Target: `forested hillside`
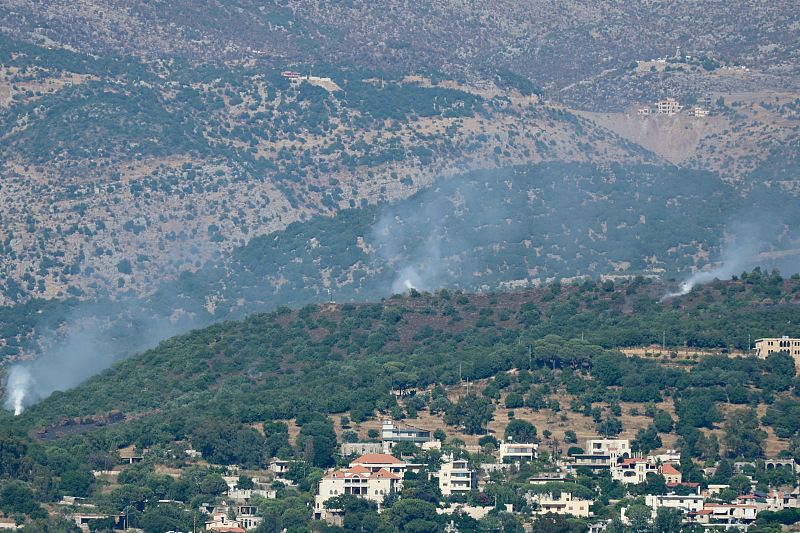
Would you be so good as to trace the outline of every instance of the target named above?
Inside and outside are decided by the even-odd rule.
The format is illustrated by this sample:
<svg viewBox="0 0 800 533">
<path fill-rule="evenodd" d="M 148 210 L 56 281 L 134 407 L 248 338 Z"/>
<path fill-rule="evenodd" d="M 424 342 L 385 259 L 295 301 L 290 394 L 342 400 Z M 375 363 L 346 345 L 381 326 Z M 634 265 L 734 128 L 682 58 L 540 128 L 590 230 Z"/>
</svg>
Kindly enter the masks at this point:
<svg viewBox="0 0 800 533">
<path fill-rule="evenodd" d="M 646 452 L 668 446 L 680 447 L 685 480 L 705 481 L 696 461 L 763 457 L 765 453 L 797 454 L 798 383 L 792 358 L 780 353 L 762 361 L 748 356 L 748 341 L 763 336 L 797 335 L 799 276 L 786 277 L 757 269 L 727 281 L 717 281 L 661 302 L 669 287 L 640 278 L 618 282 L 562 284 L 510 293 L 472 294 L 442 290 L 431 293 L 413 290 L 374 304 L 313 304 L 294 311 L 285 307 L 238 322 L 227 322 L 170 339 L 101 373 L 77 389 L 56 393 L 16 417 L 3 413 L 3 475 L 33 490 L 31 507 L 18 511 L 33 518 L 42 515 L 37 502 L 46 503 L 63 494 L 88 495 L 104 510 L 123 510 L 132 497 L 143 516 L 166 512 L 159 504 L 143 502 L 147 493 L 191 503 L 214 496 L 211 487 L 183 488 L 180 480 L 156 487 L 153 467 L 164 464 L 181 469 L 180 479 L 209 476 L 182 452 L 186 447 L 201 451 L 206 462 L 260 470 L 272 456 L 298 461 L 292 477 L 300 484 L 261 509 L 266 513 L 276 505 L 292 507 L 292 499 L 314 490 L 320 468 L 335 464 L 336 442 L 368 439 L 383 418 L 436 425 L 457 448 L 459 442 L 473 443 L 486 433 L 536 422 L 532 433 L 556 453 L 564 453 L 567 444 L 598 434 L 621 434 L 634 440 L 636 449 Z M 147 462 L 120 475 L 109 498 L 102 481 L 82 481 L 70 473 L 116 463 L 115 450 L 131 445 L 149 450 Z M 625 496 L 619 485 L 583 483 L 605 499 Z M 618 347 L 647 346 L 645 357 L 625 356 Z M 797 483 L 775 472 L 758 483 Z M 415 390 L 416 394 L 399 401 L 392 391 Z M 492 458 L 478 452 L 472 459 L 491 463 Z M 599 505 L 599 516 L 613 516 L 613 511 Z M 422 492 L 412 490 L 405 497 L 413 499 Z M 192 515 L 177 513 L 178 521 Z M 462 386 L 471 383 L 470 395 Z"/>
<path fill-rule="evenodd" d="M 416 377 L 404 385 L 423 388 L 431 384 L 455 385 L 459 363 L 462 367 L 462 378 L 485 379 L 498 371 L 523 366 L 530 343 L 554 334 L 565 340 L 583 338 L 574 349 L 542 350 L 527 363 L 549 366 L 591 367 L 592 350 L 582 353 L 581 345 L 607 349 L 655 345 L 668 338 L 670 346 L 747 352 L 747 339 L 800 334 L 794 321 L 800 299 L 800 277 L 787 278 L 758 269 L 734 281 L 719 281 L 692 290 L 686 295 L 661 301 L 671 287 L 641 278 L 621 282 L 554 284 L 547 288 L 475 296 L 443 290 L 434 295 L 414 290 L 374 304 L 308 304 L 297 313 L 284 306 L 271 313 L 254 315 L 240 323 L 223 323 L 177 337 L 92 379 L 82 388 L 35 407 L 27 418 L 51 405 L 58 410 L 39 423 L 52 423 L 59 413 L 74 417 L 100 413 L 111 408 L 135 414 L 167 405 L 191 406 L 184 393 L 202 402 L 213 400 L 219 386 L 228 381 L 239 382 L 252 373 L 242 384 L 263 412 L 291 407 L 290 419 L 303 404 L 313 411 L 330 412 L 330 402 L 350 405 L 353 400 L 337 399 L 336 390 L 356 398 L 360 388 L 339 380 L 341 372 L 357 371 L 349 366 L 361 361 L 372 370 L 359 369 L 353 377 L 364 376 L 366 388 L 390 378 L 372 365 L 400 358 Z M 256 402 L 254 398 L 276 386 L 293 397 L 275 396 Z M 215 393 L 205 400 L 194 394 L 207 389 Z M 128 375 L 135 376 L 128 391 L 121 387 Z M 152 390 L 147 396 L 133 393 L 136 386 Z M 326 390 L 325 395 L 314 400 L 311 390 Z M 153 389 L 142 380 L 162 384 Z"/>
</svg>

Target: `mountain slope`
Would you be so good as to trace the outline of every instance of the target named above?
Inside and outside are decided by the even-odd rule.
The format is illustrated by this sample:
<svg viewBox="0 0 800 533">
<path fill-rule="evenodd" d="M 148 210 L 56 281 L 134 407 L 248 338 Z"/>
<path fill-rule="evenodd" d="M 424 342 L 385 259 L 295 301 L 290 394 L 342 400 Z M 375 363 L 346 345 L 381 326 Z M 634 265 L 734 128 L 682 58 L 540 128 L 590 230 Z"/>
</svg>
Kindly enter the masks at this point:
<svg viewBox="0 0 800 533">
<path fill-rule="evenodd" d="M 557 89 L 626 67 L 632 62 L 671 55 L 678 47 L 685 54 L 760 68 L 760 85 L 776 89 L 797 69 L 797 14 L 792 1 L 784 0 L 759 5 L 743 0 L 723 4 L 709 1 L 687 3 L 595 2 L 591 6 L 575 1 L 555 3 L 544 0 L 511 1 L 497 0 L 479 5 L 452 0 L 445 2 L 383 2 L 296 0 L 272 2 L 234 1 L 196 2 L 189 1 L 120 3 L 110 0 L 61 3 L 58 9 L 28 0 L 17 0 L 0 13 L 5 33 L 47 46 L 65 46 L 92 53 L 237 60 L 254 59 L 277 67 L 294 62 L 342 61 L 394 71 L 439 70 L 464 78 L 491 80 L 501 65 Z M 619 103 L 621 94 L 600 84 L 594 88 Z M 588 103 L 586 92 L 572 97 Z M 594 98 L 594 103 L 602 105 L 604 98 Z"/>
<path fill-rule="evenodd" d="M 667 287 L 640 279 L 618 283 L 561 285 L 512 293 L 476 295 L 445 291 L 395 297 L 378 304 L 339 304 L 309 305 L 295 312 L 285 308 L 238 322 L 230 321 L 164 341 L 156 348 L 121 362 L 74 390 L 56 393 L 16 418 L 4 413 L 4 422 L 29 429 L 54 425 L 53 435 L 68 418 L 102 417 L 115 409 L 112 422 L 129 421 L 111 429 L 108 437 L 120 446 L 135 442 L 147 446 L 179 439 L 198 418 L 225 416 L 228 423 L 241 424 L 299 417 L 305 413 L 348 414 L 356 423 L 393 407 L 390 389 L 424 388 L 438 384 L 453 387 L 462 379 L 484 380 L 513 368 L 530 370 L 545 380 L 529 391 L 548 406 L 549 380 L 562 379 L 576 399 L 589 389 L 601 396 L 594 402 L 658 402 L 667 394 L 688 403 L 692 397 L 712 394 L 711 404 L 729 398 L 720 386 L 746 385 L 748 389 L 769 388 L 788 402 L 792 376 L 769 366 L 757 371 L 758 360 L 707 356 L 698 361 L 688 350 L 717 349 L 747 355 L 747 337 L 798 335 L 792 324 L 797 324 L 799 279 L 754 271 L 735 281 L 717 282 L 661 303 Z M 610 348 L 616 346 L 649 346 L 649 351 L 664 352 L 658 345 L 665 339 L 672 356 L 661 359 L 628 359 Z M 680 351 L 687 360 L 674 360 Z M 25 397 L 23 405 L 37 398 Z"/>
</svg>

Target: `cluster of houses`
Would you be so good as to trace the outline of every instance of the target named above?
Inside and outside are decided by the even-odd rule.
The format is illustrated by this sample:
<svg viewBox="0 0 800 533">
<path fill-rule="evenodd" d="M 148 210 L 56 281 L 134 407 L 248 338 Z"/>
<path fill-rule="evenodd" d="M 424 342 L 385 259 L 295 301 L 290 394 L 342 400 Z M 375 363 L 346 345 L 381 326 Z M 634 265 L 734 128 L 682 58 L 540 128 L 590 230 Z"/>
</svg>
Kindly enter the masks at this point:
<svg viewBox="0 0 800 533">
<path fill-rule="evenodd" d="M 597 438 L 587 440 L 585 451 L 557 464 L 558 472 L 544 473 L 530 480 L 531 484 L 542 484 L 553 481 L 562 481 L 583 466 L 596 472 L 605 469 L 610 471 L 611 478 L 625 484 L 645 483 L 648 475 L 662 475 L 670 494 L 646 496 L 646 505 L 651 508 L 653 519 L 661 507 L 678 509 L 683 513 L 685 522 L 704 524 L 745 524 L 754 521 L 760 511 L 800 507 L 797 494 L 755 492 L 741 496 L 731 503 L 716 503 L 713 498 L 728 486 L 712 485 L 702 492 L 700 484 L 683 481 L 681 472 L 674 466 L 679 465 L 679 454 L 674 451 L 646 458 L 639 457 L 632 452 L 628 439 Z M 347 469 L 330 472 L 322 479 L 314 505 L 314 517 L 338 524 L 342 518 L 340 509 L 327 509 L 324 502 L 340 494 L 353 494 L 372 500 L 380 506 L 388 493 L 401 491 L 404 472 L 418 472 L 424 465 L 403 461 L 389 454 L 394 444 L 407 440 L 425 447 L 438 447 L 439 443 L 431 439 L 427 431 L 412 427 L 398 428 L 388 420 L 383 427 L 383 441 L 361 451 L 369 452 L 352 461 Z M 437 478 L 443 497 L 480 490 L 480 482 L 476 471 L 468 461 L 445 456 L 439 469 L 430 476 Z M 586 518 L 592 518 L 593 499 L 579 499 L 568 492 L 563 491 L 559 494 L 529 494 L 525 497 L 538 514 L 554 513 Z M 484 470 L 503 469 L 510 462 L 537 459 L 539 445 L 532 443 L 500 443 L 498 464 L 482 464 Z M 478 519 L 492 509 L 459 505 L 439 511 L 443 513 L 464 512 Z M 600 531 L 605 524 L 600 523 L 592 527 Z M 623 509 L 621 519 L 626 522 L 627 518 Z M 783 462 L 795 468 L 794 461 Z"/>
<path fill-rule="evenodd" d="M 800 507 L 797 494 L 755 492 L 741 496 L 731 503 L 718 503 L 715 497 L 728 486 L 710 485 L 702 491 L 700 484 L 683 481 L 681 473 L 675 466 L 679 464 L 679 454 L 670 450 L 663 454 L 644 458 L 632 452 L 629 439 L 595 438 L 586 441 L 585 453 L 573 454 L 569 459 L 556 461 L 555 471 L 541 473 L 529 480 L 532 485 L 565 480 L 584 467 L 596 472 L 607 469 L 613 479 L 625 484 L 644 483 L 650 474 L 663 475 L 669 494 L 647 495 L 644 502 L 651 508 L 653 519 L 660 508 L 672 508 L 682 511 L 685 523 L 745 525 L 754 521 L 759 512 Z M 343 443 L 341 453 L 346 456 L 357 456 L 347 467 L 331 470 L 320 481 L 313 505 L 314 518 L 336 524 L 343 523 L 343 510 L 326 506 L 332 498 L 347 494 L 374 501 L 381 509 L 386 496 L 402 492 L 404 476 L 409 472 L 419 473 L 427 465 L 414 463 L 412 458 L 398 459 L 390 453 L 399 442 L 411 442 L 425 449 L 438 449 L 442 444 L 433 438 L 430 431 L 410 426 L 398 427 L 391 421 L 384 421 L 380 443 Z M 201 509 L 212 517 L 205 529 L 219 533 L 242 533 L 258 526 L 262 519 L 248 502 L 255 495 L 273 499 L 276 492 L 257 480 L 255 490 L 236 489 L 237 477 L 225 478 L 229 485 L 226 499 L 220 503 L 203 505 Z M 437 483 L 444 497 L 481 491 L 484 481 L 469 461 L 445 454 L 438 469 L 428 475 Z M 557 494 L 548 493 L 526 494 L 526 499 L 537 515 L 552 513 L 591 519 L 594 500 L 580 498 L 564 490 Z M 538 444 L 503 442 L 496 451 L 500 462 L 480 465 L 483 471 L 504 470 L 520 460 L 535 460 L 538 456 Z M 438 509 L 440 513 L 465 513 L 479 520 L 493 508 L 461 504 Z M 274 460 L 269 466 L 277 479 L 283 479 L 290 464 L 286 461 Z M 785 465 L 798 469 L 792 460 L 768 461 L 767 468 Z M 590 526 L 591 531 L 601 531 L 607 523 L 601 522 Z M 624 508 L 621 514 L 623 522 L 628 521 Z"/>
<path fill-rule="evenodd" d="M 586 454 L 577 454 L 572 457 L 572 462 L 565 465 L 569 469 L 585 466 L 594 470 L 609 469 L 612 478 L 626 484 L 645 482 L 648 475 L 659 474 L 663 476 L 667 487 L 671 492 L 665 495 L 647 495 L 645 503 L 652 509 L 652 518 L 656 516 L 658 509 L 663 507 L 679 509 L 688 523 L 746 524 L 755 520 L 757 514 L 763 510 L 776 511 L 783 509 L 800 507 L 799 493 L 787 494 L 779 492 L 762 493 L 758 492 L 737 497 L 735 503 L 724 503 L 709 502 L 728 486 L 724 485 L 709 485 L 705 491 L 701 491 L 700 483 L 683 482 L 681 473 L 673 465 L 679 464 L 679 454 L 672 452 L 647 458 L 633 457 L 628 439 L 594 439 L 586 441 Z M 791 466 L 798 470 L 793 460 L 781 461 L 771 461 L 768 466 Z M 683 495 L 674 493 L 679 485 L 690 489 L 690 494 L 685 490 L 681 491 Z M 626 521 L 624 510 L 621 518 Z"/>
</svg>

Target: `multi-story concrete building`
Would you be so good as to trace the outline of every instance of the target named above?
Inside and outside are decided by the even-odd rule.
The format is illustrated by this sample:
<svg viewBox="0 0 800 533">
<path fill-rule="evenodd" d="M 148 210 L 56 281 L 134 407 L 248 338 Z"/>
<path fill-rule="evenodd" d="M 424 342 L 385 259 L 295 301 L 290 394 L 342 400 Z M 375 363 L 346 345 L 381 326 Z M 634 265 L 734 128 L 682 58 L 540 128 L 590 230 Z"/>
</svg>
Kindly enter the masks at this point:
<svg viewBox="0 0 800 533">
<path fill-rule="evenodd" d="M 787 335 L 780 338 L 764 338 L 755 340 L 755 353 L 758 358 L 765 359 L 771 354 L 783 351 L 792 356 L 795 362 L 796 368 L 800 362 L 800 339 L 790 338 Z"/>
<path fill-rule="evenodd" d="M 613 439 L 604 438 L 600 439 L 590 439 L 586 441 L 586 454 L 606 454 L 615 462 L 621 458 L 631 457 L 630 441 L 627 439 Z"/>
<path fill-rule="evenodd" d="M 612 479 L 620 481 L 627 484 L 636 484 L 643 483 L 646 479 L 647 475 L 652 474 L 659 474 L 658 466 L 643 459 L 635 458 L 633 459 L 625 459 L 621 462 L 611 466 L 611 475 Z"/>
<path fill-rule="evenodd" d="M 667 495 L 645 495 L 645 504 L 651 508 L 654 516 L 659 508 L 663 507 L 672 508 L 676 508 L 680 510 L 685 514 L 702 510 L 704 503 L 704 498 L 697 494 L 681 496 L 673 494 Z"/>
<path fill-rule="evenodd" d="M 616 464 L 622 459 L 630 457 L 631 453 L 630 443 L 628 439 L 612 439 L 603 438 L 599 439 L 588 439 L 586 442 L 586 453 L 572 455 L 575 467 L 585 466 L 593 470 L 608 468 Z"/>
<path fill-rule="evenodd" d="M 500 461 L 503 462 L 507 457 L 513 460 L 518 461 L 522 459 L 531 460 L 535 460 L 538 456 L 538 444 L 526 443 L 500 443 Z"/>
<path fill-rule="evenodd" d="M 709 116 L 710 112 L 711 111 L 707 108 L 699 107 L 694 107 L 688 111 L 689 116 L 698 117 L 705 117 Z"/>
<path fill-rule="evenodd" d="M 656 105 L 658 114 L 662 114 L 673 115 L 678 113 L 681 108 L 677 99 L 671 98 L 666 98 L 668 99 L 658 101 Z"/>
<path fill-rule="evenodd" d="M 752 505 L 756 507 L 757 512 L 766 511 L 777 511 L 788 508 L 798 508 L 798 499 L 796 494 L 788 494 L 777 491 L 767 493 L 756 491 L 755 493 L 744 495 L 737 497 L 737 503 L 744 505 Z"/>
<path fill-rule="evenodd" d="M 415 444 L 421 446 L 425 443 L 432 441 L 431 431 L 418 428 L 412 426 L 398 427 L 390 420 L 384 420 L 382 428 L 382 434 L 381 438 L 384 452 L 389 453 L 394 446 L 400 442 L 410 442 Z"/>
<path fill-rule="evenodd" d="M 574 516 L 587 518 L 591 516 L 590 508 L 594 504 L 594 500 L 588 500 L 574 499 L 571 493 L 563 492 L 555 499 L 552 494 L 536 494 L 529 497 L 529 502 L 538 504 L 538 508 L 534 514 L 544 514 L 551 513 L 564 515 L 568 514 Z"/>
<path fill-rule="evenodd" d="M 452 494 L 460 494 L 467 493 L 477 488 L 477 478 L 476 474 L 471 468 L 468 461 L 463 459 L 453 460 L 452 459 L 442 464 L 438 472 L 439 486 L 443 496 L 448 496 Z"/>
<path fill-rule="evenodd" d="M 689 513 L 689 521 L 702 524 L 715 523 L 724 524 L 749 523 L 755 520 L 757 513 L 756 507 L 752 505 L 733 505 L 706 503 L 702 509 L 695 512 Z"/>
</svg>

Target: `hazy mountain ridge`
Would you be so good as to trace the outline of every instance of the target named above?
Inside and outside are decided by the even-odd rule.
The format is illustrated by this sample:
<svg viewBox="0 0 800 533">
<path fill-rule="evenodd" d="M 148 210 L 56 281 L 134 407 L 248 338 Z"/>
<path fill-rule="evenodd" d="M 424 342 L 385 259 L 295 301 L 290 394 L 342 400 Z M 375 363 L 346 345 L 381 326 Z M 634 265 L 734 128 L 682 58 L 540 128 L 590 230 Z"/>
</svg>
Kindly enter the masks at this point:
<svg viewBox="0 0 800 533">
<path fill-rule="evenodd" d="M 358 65 L 403 72 L 433 68 L 461 78 L 490 84 L 498 66 L 507 67 L 533 79 L 535 83 L 557 90 L 586 79 L 592 89 L 566 93 L 570 100 L 592 109 L 621 109 L 635 101 L 614 87 L 590 82 L 596 75 L 625 67 L 631 62 L 672 55 L 679 46 L 684 54 L 713 57 L 728 64 L 745 64 L 757 70 L 761 88 L 796 90 L 798 19 L 792 1 L 784 0 L 767 4 L 740 0 L 733 3 L 703 2 L 648 3 L 632 2 L 602 2 L 592 4 L 538 0 L 524 2 L 496 1 L 478 4 L 454 0 L 446 2 L 341 2 L 304 0 L 258 3 L 247 1 L 118 3 L 113 1 L 65 2 L 56 11 L 34 2 L 19 0 L 0 13 L 7 34 L 45 45 L 66 46 L 93 53 L 236 60 L 251 57 L 277 68 L 291 62 L 351 61 Z M 731 92 L 737 85 L 727 83 L 723 92 Z"/>
<path fill-rule="evenodd" d="M 770 187 L 753 187 L 745 196 L 710 173 L 650 166 L 604 168 L 586 164 L 545 163 L 492 172 L 475 172 L 437 181 L 430 189 L 390 205 L 341 211 L 333 217 L 315 217 L 267 235 L 253 237 L 247 244 L 176 277 L 162 276 L 153 295 L 93 299 L 54 306 L 37 301 L 9 308 L 5 319 L 2 353 L 11 358 L 50 352 L 67 359 L 76 351 L 103 359 L 147 348 L 164 337 L 217 321 L 287 305 L 301 306 L 311 302 L 377 300 L 393 292 L 440 287 L 487 291 L 500 287 L 519 288 L 559 280 L 601 279 L 641 275 L 662 279 L 676 275 L 687 278 L 700 269 L 707 280 L 727 277 L 753 265 L 791 270 L 797 259 L 793 196 L 784 194 L 775 199 Z M 41 337 L 44 332 L 66 322 L 72 324 L 54 337 Z M 766 208 L 775 216 L 763 215 Z"/>
<path fill-rule="evenodd" d="M 0 121 L 3 149 L 6 154 L 3 246 L 8 260 L 3 266 L 6 302 L 16 301 L 28 294 L 55 297 L 135 290 L 144 294 L 159 285 L 152 275 L 173 275 L 196 268 L 215 253 L 226 252 L 259 234 L 265 234 L 312 215 L 405 197 L 443 175 L 453 175 L 457 170 L 551 159 L 656 161 L 652 155 L 606 131 L 596 131 L 588 121 L 530 97 L 483 96 L 458 89 L 426 86 L 417 81 L 361 82 L 362 73 L 332 69 L 344 90 L 331 93 L 307 83 L 294 87 L 272 70 L 230 68 L 208 64 L 120 63 L 30 47 L 24 54 L 8 55 L 5 78 L 12 102 Z"/>
<path fill-rule="evenodd" d="M 762 97 L 757 93 L 713 102 L 713 116 L 701 120 L 685 117 L 579 114 L 532 93 L 530 82 L 505 72 L 506 89 L 489 91 L 421 77 L 395 77 L 351 68 L 315 65 L 314 74 L 333 76 L 333 93 L 307 82 L 294 86 L 273 69 L 176 60 L 144 62 L 133 58 L 96 57 L 33 46 L 4 39 L 0 51 L 5 69 L 0 85 L 9 107 L 0 118 L 0 136 L 6 159 L 4 190 L 7 200 L 0 209 L 4 222 L 2 279 L 4 303 L 31 298 L 153 293 L 163 278 L 198 269 L 205 261 L 263 235 L 312 216 L 408 197 L 443 176 L 455 176 L 470 170 L 552 160 L 640 163 L 670 162 L 720 172 L 725 178 L 776 181 L 791 191 L 799 138 L 796 129 L 798 100 L 789 95 Z"/>
<path fill-rule="evenodd" d="M 249 51 L 228 62 L 81 54 L 2 38 L 0 80 L 0 147 L 4 152 L 0 285 L 2 303 L 36 302 L 11 309 L 8 324 L 25 324 L 20 330 L 6 329 L 4 354 L 14 356 L 43 329 L 36 320 L 37 298 L 88 300 L 75 312 L 69 300 L 44 321 L 52 327 L 71 314 L 81 317 L 98 302 L 120 301 L 107 307 L 112 340 L 140 334 L 160 320 L 165 334 L 242 313 L 325 299 L 329 288 L 341 299 L 376 299 L 404 286 L 412 273 L 432 289 L 446 279 L 473 291 L 592 276 L 681 275 L 719 263 L 737 233 L 728 223 L 771 215 L 763 226 L 743 230 L 763 240 L 746 253 L 775 252 L 790 261 L 797 246 L 791 202 L 796 192 L 798 98 L 792 93 L 771 94 L 765 79 L 791 81 L 792 52 L 783 48 L 792 15 L 777 4 L 761 15 L 781 26 L 748 71 L 722 69 L 740 57 L 674 57 L 651 66 L 631 64 L 590 72 L 588 85 L 573 75 L 562 92 L 519 75 L 524 62 L 510 64 L 482 55 L 487 64 L 457 82 L 435 69 L 434 60 L 392 63 L 354 60 L 346 66 L 278 59 L 272 63 Z M 594 95 L 594 82 L 637 88 L 610 106 L 673 95 L 710 107 L 709 118 L 574 113 L 558 101 Z M 538 15 L 532 11 L 512 20 L 478 10 L 482 32 L 465 35 L 494 46 Z M 481 196 L 475 180 L 485 180 L 489 197 L 510 209 L 471 233 L 460 225 L 480 207 L 462 209 L 465 196 Z M 353 10 L 375 11 L 380 6 L 345 3 L 338 5 L 290 4 L 295 16 L 358 22 Z M 332 224 L 337 229 L 351 217 L 364 223 L 342 249 L 319 242 L 327 221 L 316 216 L 367 207 Z M 388 206 L 434 186 L 452 197 L 416 196 L 413 202 L 442 202 L 449 219 L 410 219 L 402 213 L 409 205 Z M 261 235 L 295 246 L 285 259 L 274 263 L 262 239 L 252 247 L 242 246 Z M 378 14 L 410 25 L 429 8 L 416 6 Z M 535 179 L 548 169 L 546 190 L 518 181 L 501 195 L 507 175 Z M 396 217 L 399 242 L 377 238 L 383 217 Z M 414 46 L 392 41 L 363 50 L 416 55 Z M 279 73 L 290 67 L 332 80 L 291 82 Z M 620 173 L 614 162 L 635 170 L 622 181 L 647 190 L 623 191 L 610 186 Z M 570 5 L 552 26 L 580 33 L 591 26 L 571 27 Z M 268 8 L 267 25 L 290 20 L 288 8 Z M 708 94 L 736 86 L 744 79 L 750 94 Z M 125 7 L 135 16 L 137 10 L 179 9 L 180 4 Z M 584 164 L 533 168 L 525 165 L 559 161 Z M 695 170 L 649 167 L 669 161 Z M 446 26 L 443 35 L 463 33 L 469 26 Z M 623 35 L 586 30 L 593 40 Z M 313 24 L 291 26 L 311 39 Z M 614 18 L 600 7 L 586 19 Z M 590 212 L 597 218 L 583 228 L 574 225 Z M 522 223 L 538 233 L 527 239 L 519 235 Z M 339 31 L 327 35 L 346 46 L 349 38 Z M 211 12 L 202 12 L 191 23 L 208 24 Z M 219 23 L 220 36 L 234 15 L 231 10 Z M 442 233 L 426 241 L 427 223 Z M 468 42 L 453 52 L 469 57 Z M 256 17 L 256 11 L 244 9 L 235 16 Z M 558 196 L 561 179 L 570 194 Z M 341 59 L 332 45 L 328 59 Z M 290 223 L 309 222 L 281 233 Z M 365 35 L 381 29 L 365 24 Z M 210 11 L 229 4 L 207 3 Z M 546 71 L 560 76 L 554 63 Z"/>
</svg>

